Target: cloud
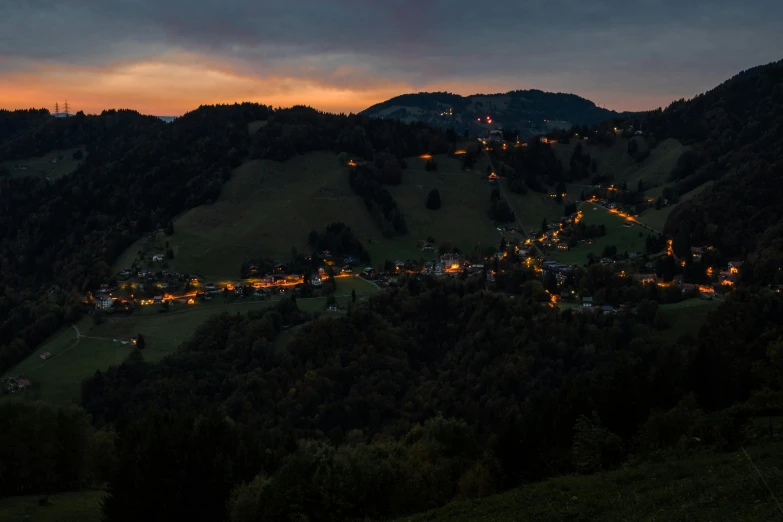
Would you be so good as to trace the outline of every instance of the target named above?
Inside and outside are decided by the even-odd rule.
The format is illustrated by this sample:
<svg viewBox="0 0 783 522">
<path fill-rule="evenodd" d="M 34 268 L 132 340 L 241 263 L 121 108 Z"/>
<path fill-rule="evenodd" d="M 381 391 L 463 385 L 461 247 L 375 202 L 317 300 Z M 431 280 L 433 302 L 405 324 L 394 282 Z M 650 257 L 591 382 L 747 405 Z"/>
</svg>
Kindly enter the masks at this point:
<svg viewBox="0 0 783 522">
<path fill-rule="evenodd" d="M 783 6 L 776 0 L 752 0 L 739 4 L 722 0 L 658 1 L 497 0 L 489 4 L 460 0 L 298 0 L 286 2 L 262 0 L 116 0 L 109 2 L 101 0 L 35 0 L 9 3 L 0 19 L 0 81 L 6 90 L 0 92 L 0 105 L 9 105 L 10 91 L 25 88 L 36 93 L 76 92 L 108 104 L 122 99 L 159 106 L 166 102 L 178 111 L 183 102 L 266 98 L 328 103 L 330 109 L 358 109 L 353 102 L 402 92 L 446 88 L 468 95 L 476 87 L 498 91 L 525 88 L 574 92 L 616 109 L 643 109 L 654 100 L 667 101 L 700 93 L 744 68 L 781 58 L 783 35 L 775 23 L 783 17 Z"/>
</svg>

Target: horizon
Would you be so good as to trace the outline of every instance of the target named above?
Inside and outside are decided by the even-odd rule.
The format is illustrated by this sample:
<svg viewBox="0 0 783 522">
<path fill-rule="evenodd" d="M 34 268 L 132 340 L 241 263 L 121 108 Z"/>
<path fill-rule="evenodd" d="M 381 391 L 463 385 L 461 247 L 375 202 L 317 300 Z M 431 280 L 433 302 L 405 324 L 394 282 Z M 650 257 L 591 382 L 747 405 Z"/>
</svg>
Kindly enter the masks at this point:
<svg viewBox="0 0 783 522">
<path fill-rule="evenodd" d="M 485 18 L 468 16 L 470 3 L 377 2 L 367 5 L 350 0 L 301 1 L 295 5 L 259 6 L 247 0 L 232 0 L 223 5 L 207 0 L 169 2 L 162 8 L 150 0 L 107 4 L 76 0 L 67 5 L 18 3 L 6 8 L 0 31 L 5 37 L 0 43 L 0 106 L 5 108 L 54 107 L 55 101 L 68 99 L 74 112 L 99 113 L 104 109 L 129 107 L 142 113 L 179 116 L 202 105 L 248 101 L 274 106 L 308 105 L 324 112 L 357 112 L 403 93 L 446 91 L 462 95 L 528 89 L 575 94 L 617 112 L 651 110 L 705 92 L 742 70 L 780 59 L 783 38 L 774 21 L 783 16 L 783 5 L 767 0 L 754 0 L 739 7 L 727 2 L 668 3 L 651 8 L 608 0 L 588 5 L 559 0 L 545 4 L 499 1 Z"/>
</svg>

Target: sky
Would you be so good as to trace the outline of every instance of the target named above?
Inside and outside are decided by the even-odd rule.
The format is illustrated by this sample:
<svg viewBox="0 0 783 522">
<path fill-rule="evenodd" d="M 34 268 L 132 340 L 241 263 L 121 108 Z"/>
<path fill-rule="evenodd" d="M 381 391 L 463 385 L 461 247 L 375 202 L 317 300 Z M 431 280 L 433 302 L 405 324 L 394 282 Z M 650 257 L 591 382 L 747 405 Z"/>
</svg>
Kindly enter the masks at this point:
<svg viewBox="0 0 783 522">
<path fill-rule="evenodd" d="M 495 0 L 489 3 L 464 0 L 11 0 L 0 0 L 0 108 L 53 107 L 67 100 L 72 111 L 96 113 L 109 108 L 132 108 L 146 114 L 178 116 L 203 104 L 254 101 L 277 107 L 301 104 L 332 112 L 357 112 L 373 104 L 406 92 L 447 91 L 465 95 L 535 88 L 547 91 L 575 93 L 613 110 L 647 110 L 704 92 L 744 69 L 783 58 L 783 3 L 778 0 L 713 1 L 693 0 Z"/>
</svg>

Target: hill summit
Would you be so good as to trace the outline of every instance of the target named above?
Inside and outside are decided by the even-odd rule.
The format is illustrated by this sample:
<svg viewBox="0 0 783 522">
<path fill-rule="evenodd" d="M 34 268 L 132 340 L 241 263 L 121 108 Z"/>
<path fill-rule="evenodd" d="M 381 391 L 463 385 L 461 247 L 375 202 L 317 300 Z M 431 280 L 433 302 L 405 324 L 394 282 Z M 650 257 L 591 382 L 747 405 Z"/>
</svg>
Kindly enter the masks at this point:
<svg viewBox="0 0 783 522">
<path fill-rule="evenodd" d="M 543 133 L 559 128 L 569 128 L 573 125 L 593 125 L 622 114 L 599 107 L 593 102 L 573 94 L 544 92 L 539 90 L 516 90 L 505 93 L 463 96 L 446 92 L 404 94 L 372 106 L 360 113 L 373 117 L 397 119 L 408 122 L 419 121 L 441 128 L 454 128 L 460 132 L 468 131 L 474 133 L 491 128 L 503 127 L 517 129 L 524 135 L 533 135 Z"/>
</svg>

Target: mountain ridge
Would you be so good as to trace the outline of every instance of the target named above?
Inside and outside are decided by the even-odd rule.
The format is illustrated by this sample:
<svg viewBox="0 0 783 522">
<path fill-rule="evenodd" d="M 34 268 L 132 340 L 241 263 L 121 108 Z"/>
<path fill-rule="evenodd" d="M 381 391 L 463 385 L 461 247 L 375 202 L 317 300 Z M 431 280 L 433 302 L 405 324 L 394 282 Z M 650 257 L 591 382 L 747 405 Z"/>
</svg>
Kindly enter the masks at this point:
<svg viewBox="0 0 783 522">
<path fill-rule="evenodd" d="M 631 114 L 602 108 L 587 99 L 572 93 L 548 92 L 537 89 L 519 89 L 502 93 L 461 95 L 448 92 L 423 92 L 402 94 L 371 106 L 359 113 L 371 117 L 394 118 L 409 122 L 420 121 L 439 128 L 454 128 L 459 131 L 478 132 L 489 127 L 493 128 L 499 126 L 519 130 L 522 135 L 542 134 L 555 128 L 566 128 L 572 125 L 593 125 L 609 119 L 627 116 Z"/>
</svg>

